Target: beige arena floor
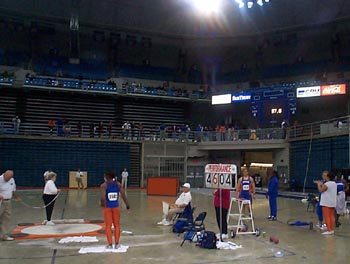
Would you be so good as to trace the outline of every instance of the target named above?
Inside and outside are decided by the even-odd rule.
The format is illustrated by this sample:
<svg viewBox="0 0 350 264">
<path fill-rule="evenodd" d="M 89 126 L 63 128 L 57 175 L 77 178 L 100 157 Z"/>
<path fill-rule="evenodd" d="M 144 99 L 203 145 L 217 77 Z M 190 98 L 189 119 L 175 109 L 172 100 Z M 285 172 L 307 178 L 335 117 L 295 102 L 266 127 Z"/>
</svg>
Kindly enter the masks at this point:
<svg viewBox="0 0 350 264">
<path fill-rule="evenodd" d="M 207 250 L 198 248 L 194 243 L 185 242 L 184 247 L 179 247 L 183 236 L 178 236 L 171 232 L 169 227 L 157 226 L 157 222 L 161 219 L 162 211 L 161 200 L 172 202 L 176 197 L 168 197 L 148 196 L 144 190 L 129 190 L 127 194 L 132 209 L 129 215 L 122 209 L 121 230 L 133 232 L 131 234 L 121 234 L 121 245 L 129 245 L 127 253 L 105 253 L 83 254 L 77 253 L 81 247 L 96 245 L 101 246 L 106 244 L 105 236 L 97 236 L 98 242 L 86 244 L 78 243 L 58 244 L 60 238 L 18 239 L 8 242 L 0 241 L 0 263 L 21 263 L 25 264 L 58 263 L 84 264 L 93 263 L 173 263 L 195 263 L 199 264 L 210 263 L 321 263 L 346 263 L 350 256 L 349 248 L 350 236 L 350 222 L 348 216 L 341 218 L 342 225 L 336 231 L 335 236 L 325 237 L 317 230 L 311 230 L 307 227 L 288 226 L 287 221 L 312 221 L 316 224 L 317 218 L 315 213 L 306 211 L 306 205 L 297 200 L 285 198 L 278 198 L 278 222 L 270 222 L 265 219 L 268 214 L 268 203 L 264 196 L 258 196 L 254 203 L 255 226 L 267 234 L 259 237 L 252 235 L 239 235 L 229 240 L 243 247 L 236 250 Z M 63 190 L 56 202 L 53 216 L 54 220 L 84 219 L 86 221 L 102 220 L 102 212 L 99 202 L 98 190 Z M 42 206 L 41 190 L 25 190 L 18 192 L 25 203 L 13 202 L 12 230 L 20 223 L 41 223 L 44 218 L 44 210 L 31 208 Z M 205 221 L 207 230 L 218 232 L 213 207 L 213 198 L 210 194 L 211 190 L 192 190 L 193 203 L 196 207 L 195 216 L 202 211 L 207 211 L 208 215 Z M 70 231 L 71 226 L 66 223 L 58 224 L 54 227 L 64 235 L 69 236 L 69 232 L 81 232 L 84 236 L 84 224 L 77 223 L 77 229 Z M 278 237 L 280 242 L 276 245 L 268 241 L 270 236 Z M 278 251 L 282 252 L 285 256 L 277 258 L 273 255 Z M 52 232 L 47 228 L 44 232 Z"/>
</svg>

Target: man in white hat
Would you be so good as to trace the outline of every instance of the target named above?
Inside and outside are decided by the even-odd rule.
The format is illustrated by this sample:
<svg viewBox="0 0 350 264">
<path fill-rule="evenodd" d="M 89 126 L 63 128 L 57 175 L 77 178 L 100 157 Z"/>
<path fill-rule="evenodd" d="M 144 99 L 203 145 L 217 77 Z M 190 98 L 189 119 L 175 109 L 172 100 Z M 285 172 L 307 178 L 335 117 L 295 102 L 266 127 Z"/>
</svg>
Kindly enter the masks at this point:
<svg viewBox="0 0 350 264">
<path fill-rule="evenodd" d="M 183 191 L 177 199 L 174 204 L 169 204 L 168 207 L 169 209 L 167 213 L 164 213 L 163 220 L 157 224 L 162 225 L 172 225 L 172 221 L 174 217 L 177 213 L 182 213 L 187 205 L 191 202 L 192 199 L 190 191 L 190 183 L 186 183 L 182 185 L 183 189 Z M 164 201 L 163 204 L 165 203 Z"/>
</svg>

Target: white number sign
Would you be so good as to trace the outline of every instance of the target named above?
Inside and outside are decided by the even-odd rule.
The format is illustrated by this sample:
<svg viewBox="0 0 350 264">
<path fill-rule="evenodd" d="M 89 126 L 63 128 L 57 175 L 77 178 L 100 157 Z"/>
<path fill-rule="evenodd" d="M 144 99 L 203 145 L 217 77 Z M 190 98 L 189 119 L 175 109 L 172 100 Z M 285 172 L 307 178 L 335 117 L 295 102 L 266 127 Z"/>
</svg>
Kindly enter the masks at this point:
<svg viewBox="0 0 350 264">
<path fill-rule="evenodd" d="M 207 164 L 205 167 L 205 186 L 208 188 L 234 189 L 236 187 L 237 183 L 237 166 L 233 164 Z"/>
</svg>

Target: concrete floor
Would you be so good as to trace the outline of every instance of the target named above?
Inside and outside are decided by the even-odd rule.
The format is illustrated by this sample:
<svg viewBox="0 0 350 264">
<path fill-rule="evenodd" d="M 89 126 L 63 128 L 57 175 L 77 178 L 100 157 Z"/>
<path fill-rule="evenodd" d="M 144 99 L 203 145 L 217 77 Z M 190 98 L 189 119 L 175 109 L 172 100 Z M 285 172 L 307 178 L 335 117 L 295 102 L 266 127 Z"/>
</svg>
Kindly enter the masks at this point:
<svg viewBox="0 0 350 264">
<path fill-rule="evenodd" d="M 180 248 L 182 237 L 170 232 L 170 227 L 157 226 L 157 222 L 161 219 L 162 210 L 161 205 L 161 200 L 174 201 L 175 197 L 167 197 L 147 196 L 146 192 L 141 190 L 129 190 L 127 194 L 132 210 L 129 215 L 123 209 L 121 221 L 121 230 L 133 231 L 133 235 L 121 235 L 121 244 L 130 246 L 127 253 L 111 253 L 89 254 L 83 255 L 78 253 L 80 248 L 87 245 L 78 243 L 68 244 L 58 244 L 59 238 L 23 240 L 17 240 L 9 242 L 0 242 L 0 263 L 33 263 L 37 264 L 46 263 L 82 263 L 86 264 L 91 263 L 183 263 L 272 263 L 343 263 L 349 258 L 350 254 L 346 245 L 350 240 L 350 224 L 348 216 L 341 218 L 342 226 L 336 230 L 336 235 L 327 237 L 322 235 L 316 230 L 310 230 L 306 227 L 296 227 L 287 225 L 287 221 L 291 220 L 312 221 L 316 224 L 317 219 L 315 214 L 311 212 L 306 212 L 306 205 L 297 200 L 285 198 L 278 198 L 278 222 L 270 222 L 265 219 L 268 214 L 268 201 L 262 196 L 258 196 L 254 203 L 255 226 L 266 232 L 266 236 L 239 235 L 229 240 L 243 246 L 239 250 L 208 250 L 197 248 L 194 243 L 186 243 Z M 102 219 L 102 211 L 99 205 L 98 190 L 63 190 L 61 196 L 57 199 L 52 219 L 76 219 L 81 218 L 87 220 Z M 192 190 L 193 204 L 197 206 L 195 215 L 202 211 L 207 211 L 208 215 L 205 222 L 207 230 L 218 232 L 215 219 L 211 190 Z M 13 202 L 12 229 L 19 223 L 40 223 L 44 218 L 44 210 L 30 208 L 21 203 Z M 42 206 L 41 190 L 26 190 L 18 192 L 24 202 L 33 206 Z M 278 237 L 280 241 L 278 245 L 268 242 L 270 236 Z M 97 245 L 106 245 L 105 236 L 100 236 Z M 281 250 L 285 257 L 278 258 L 274 257 L 274 253 Z"/>
</svg>

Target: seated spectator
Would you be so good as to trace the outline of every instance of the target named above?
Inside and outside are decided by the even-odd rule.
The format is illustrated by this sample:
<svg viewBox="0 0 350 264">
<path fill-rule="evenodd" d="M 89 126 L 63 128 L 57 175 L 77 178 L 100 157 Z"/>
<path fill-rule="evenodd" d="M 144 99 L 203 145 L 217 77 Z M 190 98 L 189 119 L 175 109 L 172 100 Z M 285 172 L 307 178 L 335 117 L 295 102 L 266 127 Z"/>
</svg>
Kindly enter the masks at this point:
<svg viewBox="0 0 350 264">
<path fill-rule="evenodd" d="M 165 210 L 168 212 L 162 212 L 164 213 L 163 218 L 164 219 L 157 224 L 162 225 L 171 225 L 174 218 L 177 213 L 182 213 L 187 205 L 191 202 L 192 199 L 190 191 L 190 185 L 189 183 L 185 183 L 182 187 L 183 187 L 183 191 L 175 202 L 174 204 L 168 204 L 163 201 L 164 207 L 167 207 L 166 205 L 169 205 L 168 206 L 168 210 Z"/>
</svg>

